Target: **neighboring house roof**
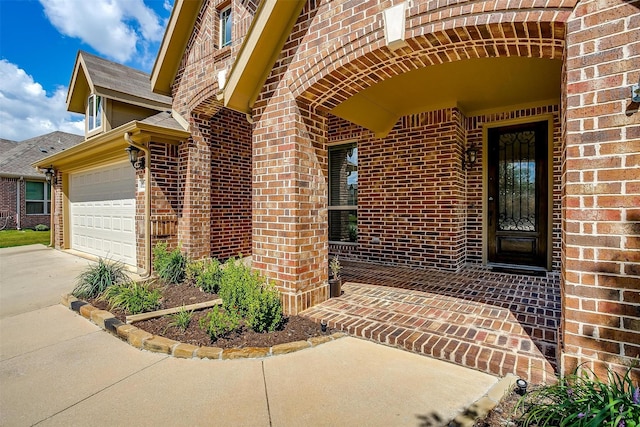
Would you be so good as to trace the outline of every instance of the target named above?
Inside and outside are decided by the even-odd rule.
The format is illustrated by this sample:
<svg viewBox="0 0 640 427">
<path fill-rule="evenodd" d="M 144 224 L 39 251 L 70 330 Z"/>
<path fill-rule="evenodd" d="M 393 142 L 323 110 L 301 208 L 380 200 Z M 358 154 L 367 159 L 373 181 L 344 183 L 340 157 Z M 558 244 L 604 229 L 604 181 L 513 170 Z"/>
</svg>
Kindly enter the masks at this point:
<svg viewBox="0 0 640 427">
<path fill-rule="evenodd" d="M 10 140 L 0 138 L 0 155 L 11 149 L 16 147 L 18 143 L 18 142 Z"/>
<path fill-rule="evenodd" d="M 16 143 L 14 147 L 9 150 L 0 152 L 0 176 L 9 177 L 19 177 L 39 179 L 44 179 L 43 174 L 37 171 L 31 164 L 53 154 L 61 152 L 83 141 L 85 137 L 60 131 L 56 131 L 51 133 L 39 136 Z"/>
<path fill-rule="evenodd" d="M 130 104 L 163 111 L 171 108 L 172 101 L 170 97 L 152 92 L 149 74 L 99 57 L 79 50 L 76 60 L 67 98 L 67 110 L 85 115 L 85 103 L 88 96 L 94 94 Z"/>
</svg>

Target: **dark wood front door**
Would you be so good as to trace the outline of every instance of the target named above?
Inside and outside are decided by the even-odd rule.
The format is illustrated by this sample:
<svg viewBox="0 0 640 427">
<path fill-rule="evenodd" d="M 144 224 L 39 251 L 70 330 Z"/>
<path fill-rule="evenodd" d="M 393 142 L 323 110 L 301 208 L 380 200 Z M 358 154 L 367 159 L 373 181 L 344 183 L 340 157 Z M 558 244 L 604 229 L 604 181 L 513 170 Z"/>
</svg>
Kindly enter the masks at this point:
<svg viewBox="0 0 640 427">
<path fill-rule="evenodd" d="M 502 127 L 490 128 L 488 133 L 488 263 L 546 268 L 547 262 L 548 201 L 548 121 L 539 122 Z"/>
</svg>

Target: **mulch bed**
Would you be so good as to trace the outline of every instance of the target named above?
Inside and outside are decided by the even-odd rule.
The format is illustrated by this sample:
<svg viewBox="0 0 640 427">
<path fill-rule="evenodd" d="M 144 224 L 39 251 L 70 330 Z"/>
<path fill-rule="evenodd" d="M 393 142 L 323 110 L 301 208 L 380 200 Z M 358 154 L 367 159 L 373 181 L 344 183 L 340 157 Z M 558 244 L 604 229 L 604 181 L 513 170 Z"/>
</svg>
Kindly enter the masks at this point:
<svg viewBox="0 0 640 427">
<path fill-rule="evenodd" d="M 256 333 L 244 326 L 224 337 L 212 342 L 209 336 L 200 328 L 199 323 L 200 318 L 204 317 L 209 309 L 194 311 L 189 327 L 184 331 L 169 324 L 173 322 L 169 315 L 133 323 L 133 325 L 149 333 L 178 341 L 187 344 L 202 346 L 212 346 L 222 348 L 268 347 L 300 340 L 304 341 L 312 337 L 328 335 L 336 331 L 328 328 L 326 332 L 322 332 L 320 325 L 306 318 L 298 316 L 291 316 L 287 317 L 281 330 L 269 333 Z M 218 295 L 206 293 L 196 287 L 184 283 L 179 285 L 169 285 L 159 286 L 162 292 L 161 309 L 171 308 L 218 299 Z M 105 301 L 92 299 L 86 301 L 95 307 L 110 311 L 115 317 L 125 323 L 128 314 L 116 308 L 110 308 Z"/>
<path fill-rule="evenodd" d="M 474 423 L 474 427 L 501 427 L 508 426 L 513 427 L 520 425 L 517 421 L 520 412 L 516 413 L 516 409 L 521 396 L 514 391 L 511 391 L 501 399 L 501 400 L 486 416 L 479 419 Z"/>
</svg>

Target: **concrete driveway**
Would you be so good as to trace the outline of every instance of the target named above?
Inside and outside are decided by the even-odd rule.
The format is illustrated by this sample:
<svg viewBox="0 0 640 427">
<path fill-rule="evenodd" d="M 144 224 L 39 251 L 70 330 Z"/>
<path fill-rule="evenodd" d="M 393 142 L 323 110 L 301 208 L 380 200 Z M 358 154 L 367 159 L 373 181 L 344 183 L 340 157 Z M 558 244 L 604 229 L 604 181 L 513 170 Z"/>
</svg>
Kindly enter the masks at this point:
<svg viewBox="0 0 640 427">
<path fill-rule="evenodd" d="M 414 426 L 443 425 L 491 390 L 489 397 L 499 398 L 505 383 L 492 376 L 447 363 L 353 338 L 344 338 L 313 348 L 290 354 L 262 359 L 230 360 L 175 359 L 166 355 L 137 350 L 59 304 L 60 294 L 71 291 L 76 276 L 89 261 L 37 245 L 0 250 L 0 426 L 58 425 L 140 425 L 326 426 L 347 425 L 387 426 Z"/>
</svg>

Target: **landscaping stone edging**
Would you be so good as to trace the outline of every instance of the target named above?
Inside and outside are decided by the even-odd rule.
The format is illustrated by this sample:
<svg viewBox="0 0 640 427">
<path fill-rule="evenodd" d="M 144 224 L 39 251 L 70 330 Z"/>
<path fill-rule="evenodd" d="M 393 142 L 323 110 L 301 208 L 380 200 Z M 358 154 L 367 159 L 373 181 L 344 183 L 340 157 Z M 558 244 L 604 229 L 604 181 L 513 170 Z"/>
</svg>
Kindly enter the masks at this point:
<svg viewBox="0 0 640 427">
<path fill-rule="evenodd" d="M 84 301 L 78 299 L 70 294 L 66 294 L 62 296 L 61 304 L 81 315 L 104 330 L 120 338 L 138 349 L 167 354 L 179 358 L 192 358 L 224 360 L 246 358 L 261 358 L 291 353 L 297 351 L 318 346 L 324 343 L 348 336 L 341 332 L 334 333 L 330 335 L 313 337 L 305 341 L 296 341 L 288 343 L 275 345 L 271 347 L 253 347 L 224 349 L 216 347 L 203 347 L 187 344 L 160 336 L 153 335 L 130 324 L 123 323 L 108 311 L 99 309 Z"/>
</svg>

